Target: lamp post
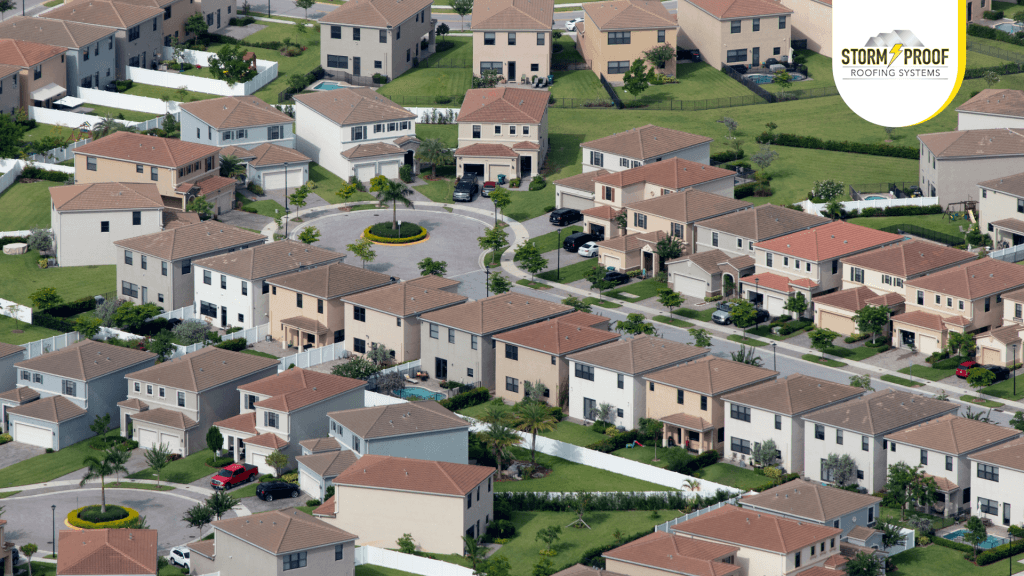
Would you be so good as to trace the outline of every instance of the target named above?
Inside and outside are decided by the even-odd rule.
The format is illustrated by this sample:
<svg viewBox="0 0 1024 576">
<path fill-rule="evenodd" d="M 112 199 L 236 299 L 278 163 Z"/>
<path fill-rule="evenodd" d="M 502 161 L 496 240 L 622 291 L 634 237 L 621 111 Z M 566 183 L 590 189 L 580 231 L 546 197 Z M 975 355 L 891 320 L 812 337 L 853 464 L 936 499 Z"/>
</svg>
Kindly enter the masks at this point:
<svg viewBox="0 0 1024 576">
<path fill-rule="evenodd" d="M 776 348 L 777 344 L 774 340 L 772 343 L 773 357 L 773 370 L 777 371 L 777 355 Z"/>
<path fill-rule="evenodd" d="M 560 282 L 560 254 L 562 247 L 561 238 L 561 234 L 562 230 L 560 227 L 558 230 L 558 243 L 556 248 L 557 252 L 556 261 L 557 259 L 556 270 L 556 282 Z"/>
<path fill-rule="evenodd" d="M 491 275 L 491 271 L 489 269 L 485 268 L 485 297 L 489 297 L 489 276 Z"/>
<path fill-rule="evenodd" d="M 57 542 L 55 534 L 55 510 L 56 506 L 51 504 L 51 509 L 52 517 L 51 519 L 52 523 L 53 553 L 56 558 L 57 555 Z"/>
<path fill-rule="evenodd" d="M 1016 378 L 1015 374 L 1016 372 L 1017 356 L 1016 352 L 1017 346 L 1016 344 L 1012 345 L 1013 349 L 1013 356 L 1012 360 L 1013 364 L 1013 393 L 1016 397 Z"/>
<path fill-rule="evenodd" d="M 288 199 L 287 173 L 288 167 L 288 162 L 285 162 L 284 165 L 285 176 L 285 181 L 284 198 L 285 202 L 284 206 L 285 210 L 285 232 L 284 236 L 286 240 L 288 237 L 288 220 L 289 216 Z M 268 0 L 268 16 L 269 18 L 270 5 Z"/>
</svg>

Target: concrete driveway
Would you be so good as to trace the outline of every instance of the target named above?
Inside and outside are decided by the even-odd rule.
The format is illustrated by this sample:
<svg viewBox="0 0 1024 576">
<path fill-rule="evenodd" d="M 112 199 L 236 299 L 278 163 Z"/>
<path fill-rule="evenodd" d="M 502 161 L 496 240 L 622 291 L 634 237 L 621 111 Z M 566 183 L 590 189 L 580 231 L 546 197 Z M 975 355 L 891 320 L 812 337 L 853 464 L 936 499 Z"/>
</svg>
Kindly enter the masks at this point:
<svg viewBox="0 0 1024 576">
<path fill-rule="evenodd" d="M 18 442 L 9 442 L 0 447 L 0 469 L 2 469 L 33 457 L 45 453 L 44 449 Z"/>
</svg>

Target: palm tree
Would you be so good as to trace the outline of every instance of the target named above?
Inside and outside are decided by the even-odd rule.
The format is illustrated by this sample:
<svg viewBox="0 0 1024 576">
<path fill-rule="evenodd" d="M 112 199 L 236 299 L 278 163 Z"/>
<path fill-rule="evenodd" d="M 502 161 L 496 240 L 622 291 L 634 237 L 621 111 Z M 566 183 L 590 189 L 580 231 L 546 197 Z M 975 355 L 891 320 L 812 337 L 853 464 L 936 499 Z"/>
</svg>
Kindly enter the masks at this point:
<svg viewBox="0 0 1024 576">
<path fill-rule="evenodd" d="M 121 122 L 111 114 L 107 114 L 102 120 L 94 125 L 92 129 L 94 139 L 119 131 L 134 131 L 133 129 Z"/>
<path fill-rule="evenodd" d="M 511 408 L 503 403 L 494 402 L 486 405 L 482 411 L 476 418 L 480 421 L 489 424 L 501 424 L 508 425 L 512 419 L 512 412 Z"/>
<path fill-rule="evenodd" d="M 106 513 L 105 490 L 105 477 L 115 473 L 115 467 L 110 460 L 110 456 L 105 454 L 102 459 L 94 455 L 87 456 L 83 461 L 84 466 L 88 469 L 80 482 L 80 486 L 84 486 L 88 480 L 98 478 L 101 480 L 101 512 Z M 124 470 L 123 465 L 120 469 Z"/>
<path fill-rule="evenodd" d="M 516 414 L 520 418 L 521 422 L 517 427 L 518 430 L 528 432 L 532 434 L 531 456 L 531 464 L 535 464 L 536 439 L 538 432 L 546 432 L 554 430 L 558 422 L 550 412 L 547 405 L 539 402 L 529 402 L 520 406 Z"/>
<path fill-rule="evenodd" d="M 499 478 L 502 470 L 502 457 L 508 455 L 510 448 L 518 445 L 522 439 L 513 429 L 506 425 L 499 423 L 493 423 L 487 431 L 482 433 L 482 440 L 484 444 L 490 447 L 496 458 Z"/>
<path fill-rule="evenodd" d="M 229 178 L 240 179 L 245 177 L 247 173 L 246 166 L 235 156 L 230 155 L 221 157 L 220 162 L 220 176 Z"/>
<path fill-rule="evenodd" d="M 404 183 L 397 181 L 391 180 L 383 176 L 377 176 L 371 182 L 371 192 L 376 192 L 375 198 L 381 207 L 385 207 L 387 203 L 391 203 L 393 208 L 393 218 L 392 229 L 397 229 L 397 203 L 401 203 L 408 208 L 414 208 L 413 202 L 408 198 L 413 192 L 407 188 Z"/>
<path fill-rule="evenodd" d="M 479 574 L 477 566 L 485 560 L 488 550 L 485 546 L 482 546 L 476 538 L 472 538 L 468 536 L 463 536 L 465 547 L 465 557 L 469 559 L 474 574 Z"/>
<path fill-rule="evenodd" d="M 453 163 L 453 157 L 451 151 L 440 139 L 433 138 L 423 139 L 414 156 L 420 161 L 431 164 L 431 173 L 432 177 L 436 177 L 436 166 Z"/>
<path fill-rule="evenodd" d="M 128 473 L 125 466 L 131 457 L 131 449 L 123 445 L 115 445 L 108 448 L 104 454 L 104 459 L 108 460 L 114 472 L 117 484 L 119 484 L 119 473 Z"/>
<path fill-rule="evenodd" d="M 694 479 L 684 481 L 684 485 L 691 491 L 700 491 L 701 485 L 699 481 Z"/>
</svg>

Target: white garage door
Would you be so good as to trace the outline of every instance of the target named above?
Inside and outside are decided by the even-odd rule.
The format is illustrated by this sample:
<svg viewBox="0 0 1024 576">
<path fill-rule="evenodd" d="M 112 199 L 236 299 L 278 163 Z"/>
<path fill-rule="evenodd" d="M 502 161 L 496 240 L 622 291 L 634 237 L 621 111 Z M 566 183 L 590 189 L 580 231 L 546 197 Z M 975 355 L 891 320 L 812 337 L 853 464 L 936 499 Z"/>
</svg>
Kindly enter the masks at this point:
<svg viewBox="0 0 1024 576">
<path fill-rule="evenodd" d="M 998 350 L 989 348 L 981 348 L 980 351 L 981 364 L 1002 364 L 1002 360 L 1000 352 Z"/>
<path fill-rule="evenodd" d="M 182 443 L 179 436 L 165 433 L 160 433 L 160 442 L 168 447 L 171 453 L 182 453 Z"/>
<path fill-rule="evenodd" d="M 253 452 L 249 452 L 246 457 L 250 464 L 256 466 L 259 470 L 260 474 L 273 473 L 276 471 L 266 463 L 266 454 L 257 453 Z"/>
<path fill-rule="evenodd" d="M 784 309 L 785 304 L 785 300 L 779 297 L 767 296 L 765 303 L 765 308 L 771 316 L 779 316 L 787 313 Z"/>
<path fill-rule="evenodd" d="M 321 493 L 319 480 L 311 474 L 305 471 L 300 471 L 299 481 L 300 489 L 307 494 L 318 499 L 321 497 Z"/>
<path fill-rule="evenodd" d="M 263 179 L 263 188 L 266 190 L 277 190 L 285 188 L 285 170 L 280 171 L 264 173 L 262 177 Z M 289 168 L 287 172 L 287 184 L 289 188 L 294 188 L 304 184 L 303 177 L 303 167 Z"/>
<path fill-rule="evenodd" d="M 564 193 L 559 194 L 559 200 L 561 204 L 560 208 L 570 208 L 580 210 L 585 210 L 594 207 L 594 202 L 592 200 L 562 192 Z"/>
<path fill-rule="evenodd" d="M 53 434 L 50 429 L 33 426 L 15 421 L 13 431 L 13 439 L 15 441 L 43 448 L 53 448 Z"/>
<path fill-rule="evenodd" d="M 136 432 L 140 447 L 140 448 L 147 449 L 155 447 L 159 444 L 159 435 L 155 431 L 137 428 Z"/>
<path fill-rule="evenodd" d="M 374 164 L 368 164 L 364 165 L 356 166 L 356 175 L 359 180 L 365 182 L 370 180 L 376 176 L 376 169 Z"/>
<path fill-rule="evenodd" d="M 687 296 L 699 297 L 702 298 L 706 296 L 706 282 L 701 279 L 688 277 L 680 274 L 674 274 L 673 287 L 675 291 Z"/>
<path fill-rule="evenodd" d="M 603 260 L 604 266 L 607 267 L 612 267 L 617 270 L 620 269 L 620 258 L 606 255 Z"/>
<path fill-rule="evenodd" d="M 380 173 L 390 179 L 399 179 L 399 162 L 389 162 L 380 164 Z"/>
<path fill-rule="evenodd" d="M 488 180 L 497 182 L 499 175 L 504 174 L 507 180 L 513 178 L 513 171 L 511 166 L 507 165 L 489 165 L 487 170 L 488 174 Z"/>
</svg>

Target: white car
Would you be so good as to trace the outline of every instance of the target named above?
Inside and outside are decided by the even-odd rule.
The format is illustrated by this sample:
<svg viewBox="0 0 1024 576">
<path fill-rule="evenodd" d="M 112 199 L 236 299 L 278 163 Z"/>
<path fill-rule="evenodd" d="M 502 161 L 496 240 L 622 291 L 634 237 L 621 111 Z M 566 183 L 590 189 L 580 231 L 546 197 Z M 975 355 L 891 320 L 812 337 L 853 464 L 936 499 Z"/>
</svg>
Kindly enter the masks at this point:
<svg viewBox="0 0 1024 576">
<path fill-rule="evenodd" d="M 567 21 L 565 25 L 566 30 L 570 32 L 576 31 L 576 25 L 584 20 L 581 16 Z"/>
<path fill-rule="evenodd" d="M 182 566 L 191 571 L 190 562 L 190 549 L 186 546 L 179 546 L 172 549 L 168 557 L 169 562 L 173 565 L 178 566 Z"/>
<path fill-rule="evenodd" d="M 599 249 L 597 244 L 594 242 L 588 242 L 579 248 L 577 253 L 581 256 L 586 257 L 597 257 Z"/>
</svg>

